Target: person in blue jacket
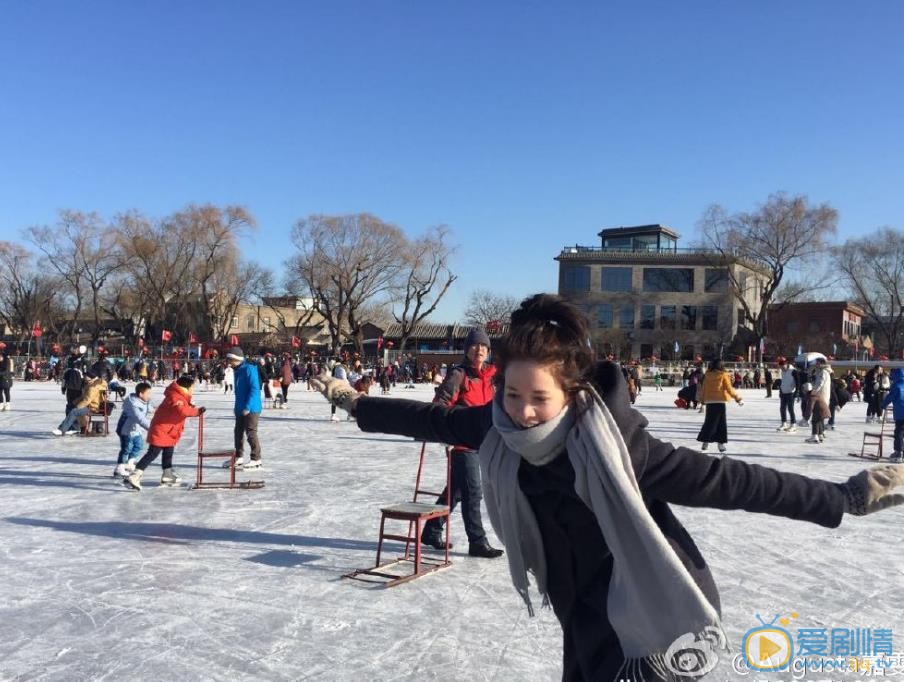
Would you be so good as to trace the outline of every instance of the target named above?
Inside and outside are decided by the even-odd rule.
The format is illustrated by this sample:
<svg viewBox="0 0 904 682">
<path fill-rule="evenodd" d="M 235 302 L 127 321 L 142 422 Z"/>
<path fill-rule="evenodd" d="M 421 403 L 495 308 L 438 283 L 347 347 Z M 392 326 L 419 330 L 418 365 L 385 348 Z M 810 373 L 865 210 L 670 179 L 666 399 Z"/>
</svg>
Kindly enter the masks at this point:
<svg viewBox="0 0 904 682">
<path fill-rule="evenodd" d="M 895 423 L 892 462 L 902 462 L 902 452 L 904 452 L 904 371 L 897 367 L 890 372 L 891 387 L 880 404 L 883 411 L 889 404 L 893 405 L 893 410 Z"/>
<path fill-rule="evenodd" d="M 124 400 L 122 413 L 117 423 L 116 432 L 119 437 L 120 443 L 117 465 L 114 470 L 114 478 L 124 478 L 133 472 L 144 445 L 143 431 L 146 432 L 150 427 L 150 408 L 149 401 L 151 396 L 152 388 L 148 382 L 140 382 L 136 385 L 134 393 Z"/>
<path fill-rule="evenodd" d="M 261 467 L 261 449 L 257 433 L 262 404 L 260 396 L 261 384 L 258 370 L 255 364 L 247 360 L 241 348 L 236 346 L 230 349 L 225 357 L 234 370 L 234 412 L 235 416 L 234 441 L 236 453 L 236 466 L 246 469 L 256 469 Z M 250 461 L 246 462 L 243 453 L 243 438 L 246 438 L 250 449 Z"/>
</svg>

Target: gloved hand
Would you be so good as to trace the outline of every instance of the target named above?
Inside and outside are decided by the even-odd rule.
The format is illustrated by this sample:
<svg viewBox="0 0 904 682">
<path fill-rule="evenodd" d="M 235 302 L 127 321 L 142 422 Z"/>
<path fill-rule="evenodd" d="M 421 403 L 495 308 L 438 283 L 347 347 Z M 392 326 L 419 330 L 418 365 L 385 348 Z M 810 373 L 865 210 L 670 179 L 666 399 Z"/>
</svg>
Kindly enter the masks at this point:
<svg viewBox="0 0 904 682">
<path fill-rule="evenodd" d="M 204 414 L 207 410 L 206 406 L 202 406 L 198 408 L 199 414 Z"/>
<path fill-rule="evenodd" d="M 876 466 L 860 472 L 841 485 L 846 497 L 845 512 L 855 515 L 861 516 L 879 511 L 897 505 L 904 504 L 904 494 L 888 494 L 899 486 L 904 485 L 904 466 L 894 464 Z"/>
<path fill-rule="evenodd" d="M 359 396 L 359 394 L 347 381 L 333 377 L 325 371 L 319 375 L 311 379 L 311 383 L 316 389 L 322 393 L 327 400 L 337 407 L 342 409 L 354 416 L 355 404 Z"/>
</svg>

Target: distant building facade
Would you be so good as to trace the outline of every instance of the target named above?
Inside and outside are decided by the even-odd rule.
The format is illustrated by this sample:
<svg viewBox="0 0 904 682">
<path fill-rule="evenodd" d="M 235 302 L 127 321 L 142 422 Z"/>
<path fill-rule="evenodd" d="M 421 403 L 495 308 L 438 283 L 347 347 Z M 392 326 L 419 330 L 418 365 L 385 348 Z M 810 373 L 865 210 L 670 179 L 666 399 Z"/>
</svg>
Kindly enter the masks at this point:
<svg viewBox="0 0 904 682">
<path fill-rule="evenodd" d="M 555 259 L 559 264 L 558 292 L 585 310 L 598 347 L 623 359 L 656 357 L 665 360 L 692 359 L 699 355 L 705 357 L 727 353 L 745 330 L 739 301 L 731 286 L 729 272 L 733 273 L 742 294 L 751 306 L 759 306 L 769 273 L 755 264 L 705 249 L 682 249 L 678 247 L 679 234 L 667 226 L 652 224 L 605 229 L 600 232 L 601 246 L 566 246 Z M 744 338 L 742 345 L 751 341 Z"/>
</svg>

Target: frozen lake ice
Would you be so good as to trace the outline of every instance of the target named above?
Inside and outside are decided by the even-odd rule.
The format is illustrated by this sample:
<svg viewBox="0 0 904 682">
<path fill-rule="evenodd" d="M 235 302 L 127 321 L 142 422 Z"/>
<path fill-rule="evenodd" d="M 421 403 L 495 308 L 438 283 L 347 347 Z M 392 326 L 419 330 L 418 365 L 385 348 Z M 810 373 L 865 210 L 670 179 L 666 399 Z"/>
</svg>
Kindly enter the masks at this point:
<svg viewBox="0 0 904 682">
<path fill-rule="evenodd" d="M 295 384 L 290 391 L 288 411 L 265 410 L 260 428 L 265 464 L 263 490 L 194 490 L 158 488 L 159 464 L 149 467 L 144 492 L 132 494 L 111 478 L 118 442 L 111 438 L 53 437 L 50 433 L 63 416 L 64 400 L 56 384 L 19 382 L 13 387 L 13 411 L 0 413 L 0 680 L 555 680 L 560 678 L 561 643 L 558 622 L 548 609 L 531 619 L 511 586 L 505 560 L 470 559 L 458 511 L 453 516 L 452 567 L 389 590 L 342 579 L 343 572 L 373 564 L 381 505 L 411 497 L 420 444 L 396 436 L 361 433 L 353 422 L 329 423 L 329 407 L 320 395 Z M 904 511 L 900 508 L 863 518 L 847 517 L 837 530 L 760 514 L 674 507 L 711 567 L 721 593 L 724 626 L 737 652 L 744 632 L 779 613 L 800 628 L 891 628 L 896 649 L 904 645 L 904 558 L 900 549 Z M 749 390 L 743 407 L 729 406 L 729 455 L 754 463 L 840 482 L 869 464 L 845 454 L 860 445 L 866 405 L 855 402 L 843 409 L 823 445 L 805 444 L 806 433 L 776 433 L 779 399 Z M 637 404 L 657 437 L 692 448 L 703 415 L 674 408 L 675 388 L 657 393 L 647 386 Z M 205 427 L 207 446 L 231 446 L 231 396 L 197 389 L 195 403 L 209 407 Z M 196 421 L 191 419 L 175 456 L 176 469 L 190 483 L 195 477 Z M 394 389 L 392 397 L 431 400 L 432 388 L 425 385 L 412 390 Z M 442 477 L 442 447 L 434 444 L 427 462 L 434 479 Z M 736 675 L 726 659 L 707 679 L 755 679 Z M 153 405 L 163 397 L 161 386 L 154 391 Z M 492 544 L 498 544 L 484 515 Z"/>
</svg>

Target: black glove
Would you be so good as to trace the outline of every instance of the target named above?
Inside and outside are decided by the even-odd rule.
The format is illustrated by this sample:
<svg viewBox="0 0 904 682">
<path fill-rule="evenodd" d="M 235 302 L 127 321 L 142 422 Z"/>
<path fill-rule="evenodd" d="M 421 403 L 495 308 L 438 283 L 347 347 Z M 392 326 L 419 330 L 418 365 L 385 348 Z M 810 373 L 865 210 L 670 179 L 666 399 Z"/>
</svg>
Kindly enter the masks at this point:
<svg viewBox="0 0 904 682">
<path fill-rule="evenodd" d="M 198 408 L 199 412 L 199 416 L 201 414 L 204 414 L 207 410 L 206 406 L 202 406 Z"/>
</svg>

